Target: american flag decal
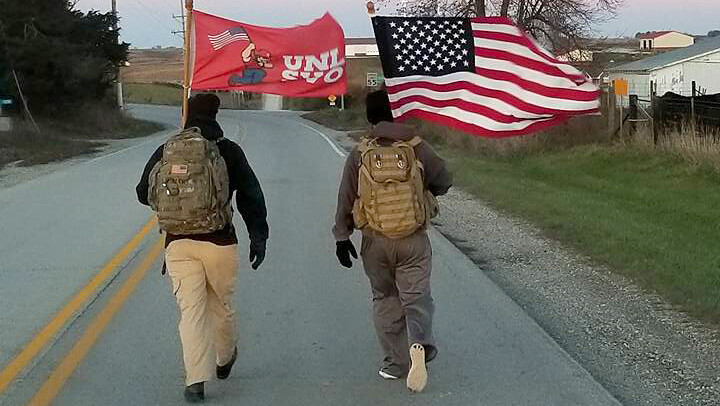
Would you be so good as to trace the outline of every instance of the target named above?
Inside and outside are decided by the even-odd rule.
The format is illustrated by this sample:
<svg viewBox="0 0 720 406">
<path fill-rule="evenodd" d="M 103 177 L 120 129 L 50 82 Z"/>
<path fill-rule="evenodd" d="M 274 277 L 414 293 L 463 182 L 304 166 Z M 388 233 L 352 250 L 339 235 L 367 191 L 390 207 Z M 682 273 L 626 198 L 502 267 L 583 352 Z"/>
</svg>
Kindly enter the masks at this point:
<svg viewBox="0 0 720 406">
<path fill-rule="evenodd" d="M 458 128 L 477 135 L 492 137 L 502 137 L 528 134 L 548 126 L 562 123 L 572 116 L 598 112 L 600 91 L 589 79 L 574 67 L 559 61 L 507 18 L 434 18 L 374 17 L 373 23 L 394 116 L 399 119 L 415 117 Z"/>
<path fill-rule="evenodd" d="M 219 50 L 225 46 L 238 41 L 250 41 L 249 37 L 246 31 L 241 27 L 233 27 L 219 34 L 215 35 L 209 35 L 208 38 L 212 45 L 215 50 Z"/>
</svg>

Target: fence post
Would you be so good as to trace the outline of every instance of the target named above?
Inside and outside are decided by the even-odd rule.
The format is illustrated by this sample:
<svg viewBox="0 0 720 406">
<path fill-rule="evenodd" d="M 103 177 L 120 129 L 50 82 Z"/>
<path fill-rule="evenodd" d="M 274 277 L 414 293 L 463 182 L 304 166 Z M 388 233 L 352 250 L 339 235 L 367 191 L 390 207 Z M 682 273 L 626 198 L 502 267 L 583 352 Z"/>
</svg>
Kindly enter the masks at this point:
<svg viewBox="0 0 720 406">
<path fill-rule="evenodd" d="M 697 88 L 696 87 L 696 82 L 692 80 L 691 108 L 691 128 L 693 136 L 695 136 L 696 132 L 696 123 L 695 104 L 695 100 Z"/>
<path fill-rule="evenodd" d="M 612 138 L 615 129 L 614 126 L 614 122 L 616 106 L 616 100 L 614 96 L 614 89 L 611 85 L 608 88 L 607 98 L 608 102 L 607 103 L 608 125 L 608 139 Z"/>
<path fill-rule="evenodd" d="M 651 80 L 651 90 L 650 94 L 651 104 L 651 113 L 652 115 L 650 119 L 651 121 L 651 129 L 653 140 L 654 145 L 657 146 L 659 138 L 659 110 L 657 98 L 657 92 L 656 88 L 657 84 Z"/>
<path fill-rule="evenodd" d="M 639 95 L 629 95 L 629 107 L 628 112 L 630 120 L 630 125 L 629 136 L 635 133 L 637 129 L 638 109 Z"/>
<path fill-rule="evenodd" d="M 620 107 L 619 111 L 620 117 L 619 116 L 620 135 L 620 139 L 622 140 L 624 136 L 624 104 L 623 106 L 624 100 L 624 96 L 620 94 Z"/>
</svg>

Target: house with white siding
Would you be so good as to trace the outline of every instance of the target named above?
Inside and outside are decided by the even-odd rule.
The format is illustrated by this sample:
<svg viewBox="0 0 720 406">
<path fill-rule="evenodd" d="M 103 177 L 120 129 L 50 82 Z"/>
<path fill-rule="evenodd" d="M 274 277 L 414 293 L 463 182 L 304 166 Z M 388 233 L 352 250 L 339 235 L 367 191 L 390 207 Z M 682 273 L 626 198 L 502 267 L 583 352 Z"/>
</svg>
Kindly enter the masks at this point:
<svg viewBox="0 0 720 406">
<path fill-rule="evenodd" d="M 650 99 L 651 83 L 655 84 L 658 97 L 670 92 L 686 96 L 690 96 L 692 92 L 692 82 L 695 82 L 699 93 L 704 94 L 713 94 L 720 93 L 720 37 L 715 37 L 702 40 L 691 46 L 667 52 L 626 64 L 614 67 L 608 70 L 611 80 L 624 79 L 628 81 L 629 93 L 638 95 L 640 99 Z"/>
</svg>

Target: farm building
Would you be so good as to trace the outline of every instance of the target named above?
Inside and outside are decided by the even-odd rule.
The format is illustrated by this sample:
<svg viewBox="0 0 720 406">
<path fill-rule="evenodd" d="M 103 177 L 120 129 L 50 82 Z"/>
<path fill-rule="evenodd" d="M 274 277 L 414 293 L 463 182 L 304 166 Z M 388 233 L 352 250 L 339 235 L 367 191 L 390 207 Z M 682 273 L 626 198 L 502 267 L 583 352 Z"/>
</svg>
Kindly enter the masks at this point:
<svg viewBox="0 0 720 406">
<path fill-rule="evenodd" d="M 645 50 L 662 51 L 682 48 L 693 45 L 695 40 L 693 36 L 674 31 L 659 31 L 641 34 L 638 38 L 640 42 L 640 49 Z"/>
<path fill-rule="evenodd" d="M 379 56 L 378 46 L 375 38 L 364 38 L 352 37 L 352 38 L 345 38 L 346 58 L 352 58 L 374 56 Z"/>
<path fill-rule="evenodd" d="M 705 39 L 691 46 L 660 54 L 633 62 L 614 67 L 608 70 L 611 80 L 624 79 L 628 81 L 629 94 L 638 95 L 640 99 L 649 99 L 651 82 L 656 84 L 657 95 L 661 96 L 668 92 L 671 92 L 686 96 L 690 96 L 692 92 L 692 82 L 695 82 L 699 93 L 704 94 L 720 93 L 720 37 Z"/>
</svg>

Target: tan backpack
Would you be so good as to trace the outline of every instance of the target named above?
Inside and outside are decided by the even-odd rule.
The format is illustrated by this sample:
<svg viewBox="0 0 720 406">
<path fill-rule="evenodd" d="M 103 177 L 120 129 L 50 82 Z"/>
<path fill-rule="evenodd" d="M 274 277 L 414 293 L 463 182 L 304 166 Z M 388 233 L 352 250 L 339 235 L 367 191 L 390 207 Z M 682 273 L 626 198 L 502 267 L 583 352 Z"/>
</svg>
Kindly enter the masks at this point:
<svg viewBox="0 0 720 406">
<path fill-rule="evenodd" d="M 157 212 L 160 228 L 167 233 L 175 235 L 186 235 L 207 234 L 224 228 L 232 219 L 232 207 L 230 203 L 229 177 L 226 164 L 218 149 L 217 142 L 208 140 L 202 136 L 198 128 L 189 128 L 171 137 L 165 145 L 162 159 L 155 165 L 149 176 L 149 202 L 152 209 Z"/>
<path fill-rule="evenodd" d="M 429 220 L 437 214 L 436 198 L 424 188 L 424 171 L 422 163 L 416 156 L 415 149 L 422 141 L 418 136 L 408 141 L 399 141 L 387 146 L 380 145 L 376 139 L 363 138 L 358 148 L 361 155 L 358 184 L 358 198 L 355 202 L 353 212 L 355 226 L 360 229 L 369 227 L 387 237 L 394 239 L 407 237 L 426 225 Z"/>
</svg>

